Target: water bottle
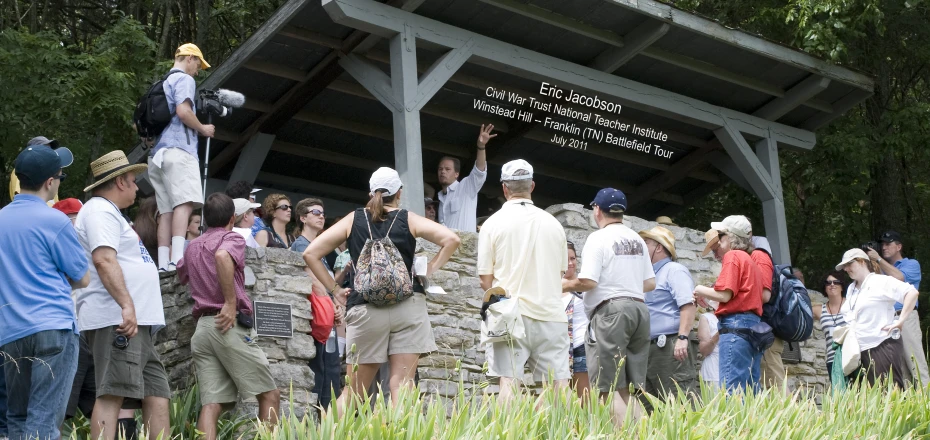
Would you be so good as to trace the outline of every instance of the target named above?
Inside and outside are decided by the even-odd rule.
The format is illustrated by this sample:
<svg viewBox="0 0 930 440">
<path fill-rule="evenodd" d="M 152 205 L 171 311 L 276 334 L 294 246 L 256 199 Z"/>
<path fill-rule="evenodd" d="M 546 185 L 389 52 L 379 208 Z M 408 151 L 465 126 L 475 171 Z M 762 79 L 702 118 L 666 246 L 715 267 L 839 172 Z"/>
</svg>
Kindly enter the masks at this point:
<svg viewBox="0 0 930 440">
<path fill-rule="evenodd" d="M 896 340 L 900 339 L 901 333 L 900 329 L 898 328 L 893 328 L 890 333 L 890 337 L 895 340 Z"/>
<path fill-rule="evenodd" d="M 330 335 L 325 344 L 325 349 L 327 353 L 332 353 L 336 352 L 337 344 L 337 335 L 335 327 L 332 328 Z"/>
</svg>

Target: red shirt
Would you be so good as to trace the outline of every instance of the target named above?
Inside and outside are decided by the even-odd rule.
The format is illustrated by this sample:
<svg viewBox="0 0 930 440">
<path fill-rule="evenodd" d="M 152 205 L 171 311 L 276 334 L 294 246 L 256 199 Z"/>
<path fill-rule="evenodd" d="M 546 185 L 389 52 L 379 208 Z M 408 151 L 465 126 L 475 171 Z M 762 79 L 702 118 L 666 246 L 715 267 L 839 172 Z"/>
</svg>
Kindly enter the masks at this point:
<svg viewBox="0 0 930 440">
<path fill-rule="evenodd" d="M 762 316 L 762 288 L 764 281 L 761 271 L 750 255 L 743 251 L 734 250 L 725 253 L 722 263 L 722 269 L 713 289 L 717 291 L 731 290 L 734 294 L 729 302 L 721 303 L 715 314 L 719 317 L 733 314 L 750 312 Z"/>
<path fill-rule="evenodd" d="M 774 268 L 771 257 L 764 251 L 757 249 L 751 253 L 751 258 L 759 268 L 762 275 L 762 287 L 771 291 L 773 278 Z"/>
<path fill-rule="evenodd" d="M 211 313 L 220 311 L 225 302 L 222 290 L 218 279 L 215 254 L 219 250 L 227 251 L 235 263 L 234 281 L 237 299 L 237 311 L 241 311 L 248 315 L 252 315 L 252 304 L 245 291 L 244 284 L 244 264 L 246 243 L 244 239 L 239 233 L 220 228 L 210 228 L 203 234 L 189 243 L 184 253 L 184 258 L 177 264 L 177 270 L 181 284 L 189 284 L 191 296 L 194 301 L 193 315 L 196 320 L 206 313 Z"/>
</svg>

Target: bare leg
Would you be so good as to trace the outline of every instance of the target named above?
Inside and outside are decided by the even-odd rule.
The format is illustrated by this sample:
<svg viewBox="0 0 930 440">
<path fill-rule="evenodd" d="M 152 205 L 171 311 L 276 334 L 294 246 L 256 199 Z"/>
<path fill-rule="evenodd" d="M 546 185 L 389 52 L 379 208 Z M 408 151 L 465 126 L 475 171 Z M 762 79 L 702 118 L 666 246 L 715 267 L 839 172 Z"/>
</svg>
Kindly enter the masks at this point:
<svg viewBox="0 0 930 440">
<path fill-rule="evenodd" d="M 160 215 L 157 227 L 157 238 L 158 246 L 163 247 L 168 247 L 171 243 L 171 239 L 173 216 L 173 212 L 168 212 Z"/>
<path fill-rule="evenodd" d="M 277 388 L 258 395 L 256 397 L 259 404 L 259 419 L 266 423 L 269 426 L 275 426 L 278 422 L 278 413 L 280 410 L 280 392 Z"/>
<path fill-rule="evenodd" d="M 414 388 L 414 378 L 416 374 L 419 354 L 397 354 L 389 357 L 390 369 L 391 374 L 390 381 L 390 389 L 392 406 L 397 405 L 399 398 L 399 393 L 401 388 Z"/>
<path fill-rule="evenodd" d="M 173 237 L 178 236 L 185 237 L 190 217 L 193 211 L 193 202 L 188 202 L 175 207 L 173 211 L 173 218 L 169 220 L 171 225 L 171 236 Z M 213 225 L 217 227 L 221 225 Z"/>
<path fill-rule="evenodd" d="M 204 433 L 205 437 L 205 440 L 216 440 L 218 419 L 219 419 L 222 413 L 222 405 L 218 403 L 203 405 L 200 416 L 198 420 L 197 429 Z"/>
<path fill-rule="evenodd" d="M 142 402 L 143 422 L 149 435 L 149 440 L 154 440 L 158 439 L 160 434 L 165 439 L 170 433 L 169 399 L 160 397 L 149 396 L 144 398 Z"/>
<path fill-rule="evenodd" d="M 631 395 L 627 389 L 615 391 L 612 410 L 613 410 L 613 421 L 617 428 L 622 428 L 625 422 L 627 411 L 632 408 L 633 413 L 631 418 L 635 424 L 640 418 L 642 414 L 642 408 L 637 399 L 631 399 Z M 602 397 L 606 397 L 606 393 L 602 393 Z"/>
<path fill-rule="evenodd" d="M 355 371 L 356 364 L 348 364 L 347 369 L 348 383 L 339 397 L 336 402 L 337 417 L 344 417 L 348 399 L 358 396 L 365 396 L 369 386 L 380 368 L 381 364 L 357 364 L 358 369 Z"/>
<path fill-rule="evenodd" d="M 123 402 L 123 397 L 106 395 L 96 398 L 91 420 L 91 438 L 98 439 L 113 440 L 116 436 L 117 418 Z"/>
<path fill-rule="evenodd" d="M 590 391 L 589 378 L 588 373 L 584 372 L 585 373 L 574 373 L 573 378 L 576 391 L 579 398 L 583 399 L 585 395 L 588 395 Z"/>
<path fill-rule="evenodd" d="M 512 400 L 517 392 L 517 383 L 514 378 L 504 377 L 500 377 L 500 391 L 498 397 L 498 401 L 503 403 L 507 403 Z"/>
</svg>

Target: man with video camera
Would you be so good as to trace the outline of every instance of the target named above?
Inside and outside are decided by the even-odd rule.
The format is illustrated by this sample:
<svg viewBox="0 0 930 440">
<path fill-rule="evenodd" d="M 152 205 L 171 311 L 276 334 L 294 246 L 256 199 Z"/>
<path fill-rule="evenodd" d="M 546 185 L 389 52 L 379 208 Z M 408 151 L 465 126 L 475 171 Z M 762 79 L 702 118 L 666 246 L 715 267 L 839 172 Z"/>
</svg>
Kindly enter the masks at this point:
<svg viewBox="0 0 930 440">
<path fill-rule="evenodd" d="M 189 42 L 176 49 L 174 65 L 163 83 L 165 97 L 172 115 L 170 124 L 161 132 L 148 160 L 150 181 L 155 191 L 158 210 L 161 216 L 157 231 L 158 241 L 158 254 L 157 259 L 159 270 L 172 272 L 183 255 L 188 220 L 193 210 L 202 206 L 204 198 L 201 186 L 198 157 L 198 135 L 210 138 L 214 137 L 215 127 L 211 124 L 201 124 L 196 115 L 196 84 L 193 77 L 201 70 L 210 67 L 199 48 Z"/>
<path fill-rule="evenodd" d="M 903 257 L 902 253 L 903 247 L 901 235 L 895 231 L 889 230 L 881 235 L 878 243 L 870 242 L 862 245 L 862 250 L 868 254 L 873 264 L 877 264 L 882 273 L 911 284 L 915 289 L 919 289 L 921 278 L 920 264 L 917 260 Z M 905 358 L 915 380 L 919 377 L 924 387 L 930 384 L 927 360 L 923 347 L 921 327 L 915 304 L 915 311 L 909 314 L 901 330 L 901 336 L 905 349 Z M 899 303 L 895 303 L 895 319 L 899 318 L 903 305 Z M 880 247 L 881 257 L 877 251 Z"/>
</svg>

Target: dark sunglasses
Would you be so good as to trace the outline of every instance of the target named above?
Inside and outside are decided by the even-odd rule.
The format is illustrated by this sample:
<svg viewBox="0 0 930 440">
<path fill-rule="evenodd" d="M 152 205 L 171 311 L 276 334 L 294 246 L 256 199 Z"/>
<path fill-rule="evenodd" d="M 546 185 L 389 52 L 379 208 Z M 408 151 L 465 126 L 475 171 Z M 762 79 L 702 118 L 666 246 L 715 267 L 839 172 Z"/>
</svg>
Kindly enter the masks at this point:
<svg viewBox="0 0 930 440">
<path fill-rule="evenodd" d="M 289 205 L 281 205 L 274 208 L 277 210 L 291 210 L 293 206 Z"/>
<path fill-rule="evenodd" d="M 833 285 L 838 286 L 842 286 L 842 282 L 838 280 L 828 281 L 830 280 L 826 281 L 825 280 L 825 285 L 828 286 Z"/>
<path fill-rule="evenodd" d="M 61 174 L 53 176 L 51 177 L 54 179 L 61 180 L 59 181 L 64 182 L 68 174 L 62 173 Z"/>
<path fill-rule="evenodd" d="M 311 214 L 319 216 L 325 216 L 325 215 L 324 211 L 317 209 L 310 209 L 312 210 L 308 210 L 307 214 Z"/>
</svg>

